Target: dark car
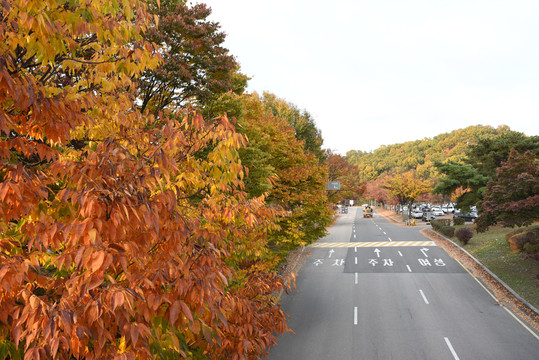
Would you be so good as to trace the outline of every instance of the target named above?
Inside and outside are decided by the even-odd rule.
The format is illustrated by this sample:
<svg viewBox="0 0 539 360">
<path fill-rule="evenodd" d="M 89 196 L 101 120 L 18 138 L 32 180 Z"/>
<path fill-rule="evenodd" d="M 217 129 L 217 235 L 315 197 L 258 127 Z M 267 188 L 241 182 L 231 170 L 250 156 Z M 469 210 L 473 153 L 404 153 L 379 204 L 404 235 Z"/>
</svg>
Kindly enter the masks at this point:
<svg viewBox="0 0 539 360">
<path fill-rule="evenodd" d="M 479 214 L 471 212 L 473 213 L 461 213 L 454 215 L 454 219 L 456 217 L 462 218 L 466 221 L 474 222 L 475 220 L 478 216 L 478 215 Z"/>
</svg>

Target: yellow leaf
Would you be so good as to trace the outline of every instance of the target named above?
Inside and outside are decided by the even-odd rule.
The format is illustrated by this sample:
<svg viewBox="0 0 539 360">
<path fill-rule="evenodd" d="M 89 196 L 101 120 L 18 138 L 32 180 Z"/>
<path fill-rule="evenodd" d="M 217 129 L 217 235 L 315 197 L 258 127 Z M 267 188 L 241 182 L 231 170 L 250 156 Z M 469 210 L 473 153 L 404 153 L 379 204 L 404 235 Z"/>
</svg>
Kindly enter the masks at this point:
<svg viewBox="0 0 539 360">
<path fill-rule="evenodd" d="M 95 243 L 97 235 L 97 230 L 94 228 L 92 228 L 88 233 L 88 235 L 90 239 L 91 243 Z"/>
<path fill-rule="evenodd" d="M 120 339 L 119 345 L 118 348 L 118 353 L 121 354 L 125 353 L 126 351 L 126 345 L 125 336 L 122 336 Z"/>
</svg>

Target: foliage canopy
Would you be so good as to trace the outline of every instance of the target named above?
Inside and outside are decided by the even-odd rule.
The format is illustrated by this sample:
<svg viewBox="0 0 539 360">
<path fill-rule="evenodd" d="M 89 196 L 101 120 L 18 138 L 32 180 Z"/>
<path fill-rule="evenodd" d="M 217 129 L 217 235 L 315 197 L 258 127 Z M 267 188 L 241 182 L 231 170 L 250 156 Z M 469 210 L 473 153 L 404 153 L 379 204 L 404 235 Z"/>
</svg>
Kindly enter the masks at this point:
<svg viewBox="0 0 539 360">
<path fill-rule="evenodd" d="M 154 26 L 143 1 L 11 1 L 1 2 L 0 43 L 0 197 L 0 352 L 14 358 L 22 353 L 26 359 L 113 358 L 117 359 L 172 358 L 253 358 L 265 353 L 278 334 L 286 330 L 285 317 L 272 296 L 284 288 L 284 281 L 259 260 L 267 253 L 268 231 L 273 229 L 279 211 L 267 205 L 264 196 L 247 196 L 243 179 L 248 174 L 238 154 L 248 141 L 225 115 L 207 122 L 197 112 L 172 109 L 155 116 L 142 114 L 134 107 L 134 80 L 146 69 L 157 68 L 160 52 L 142 37 L 146 30 Z M 256 259 L 251 263 L 241 262 L 244 257 Z"/>
<path fill-rule="evenodd" d="M 512 149 L 508 159 L 497 170 L 497 178 L 488 183 L 484 198 L 480 205 L 481 211 L 481 215 L 477 221 L 477 227 L 479 231 L 484 231 L 488 229 L 489 225 L 499 222 L 508 227 L 531 225 L 535 221 L 539 220 L 539 162 L 536 155 L 530 151 L 522 154 Z"/>
</svg>

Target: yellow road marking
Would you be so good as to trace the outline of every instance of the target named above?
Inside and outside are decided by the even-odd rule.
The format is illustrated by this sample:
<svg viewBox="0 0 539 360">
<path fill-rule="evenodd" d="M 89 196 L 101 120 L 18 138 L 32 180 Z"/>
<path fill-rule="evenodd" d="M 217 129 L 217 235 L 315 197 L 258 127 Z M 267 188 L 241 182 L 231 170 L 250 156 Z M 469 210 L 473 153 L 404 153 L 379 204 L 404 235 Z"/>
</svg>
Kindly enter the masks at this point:
<svg viewBox="0 0 539 360">
<path fill-rule="evenodd" d="M 379 242 L 351 242 L 317 243 L 310 245 L 311 247 L 320 248 L 339 248 L 362 247 L 394 247 L 417 246 L 436 246 L 433 241 L 383 241 Z"/>
<path fill-rule="evenodd" d="M 502 303 L 500 303 L 493 293 L 475 276 L 462 264 L 459 260 L 455 259 L 460 265 L 460 266 L 466 270 L 469 274 L 493 299 L 515 319 L 529 332 L 536 338 L 539 340 L 539 336 L 532 330 L 511 311 L 505 307 Z"/>
<path fill-rule="evenodd" d="M 460 265 L 463 269 L 465 269 L 468 273 L 484 290 L 498 303 L 500 302 L 498 300 L 491 291 L 484 286 L 482 282 L 474 275 L 470 272 L 468 268 L 467 268 L 457 259 L 455 259 Z"/>
</svg>

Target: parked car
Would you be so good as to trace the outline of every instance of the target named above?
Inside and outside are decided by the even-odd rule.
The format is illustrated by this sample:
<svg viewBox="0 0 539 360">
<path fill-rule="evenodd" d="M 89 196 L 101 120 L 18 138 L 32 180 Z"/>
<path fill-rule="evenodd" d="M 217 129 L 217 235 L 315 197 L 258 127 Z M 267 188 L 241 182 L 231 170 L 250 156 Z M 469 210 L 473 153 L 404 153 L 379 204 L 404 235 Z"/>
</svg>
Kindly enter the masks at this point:
<svg viewBox="0 0 539 360">
<path fill-rule="evenodd" d="M 474 222 L 475 220 L 478 216 L 478 214 L 473 212 L 469 212 L 471 213 L 459 213 L 454 215 L 454 218 L 457 217 L 463 218 L 465 221 L 469 221 Z"/>
<path fill-rule="evenodd" d="M 447 214 L 448 213 L 454 213 L 455 211 L 455 209 L 453 205 L 451 204 L 446 204 L 442 206 L 442 211 Z"/>
<path fill-rule="evenodd" d="M 433 207 L 432 210 L 433 215 L 438 216 L 443 216 L 445 214 L 440 207 Z"/>
<path fill-rule="evenodd" d="M 411 216 L 412 218 L 417 219 L 421 219 L 423 216 L 423 212 L 421 211 L 414 210 L 413 212 L 412 210 Z"/>
</svg>

